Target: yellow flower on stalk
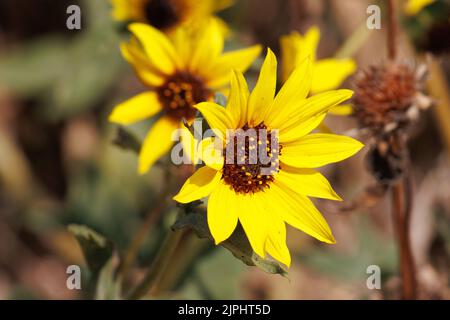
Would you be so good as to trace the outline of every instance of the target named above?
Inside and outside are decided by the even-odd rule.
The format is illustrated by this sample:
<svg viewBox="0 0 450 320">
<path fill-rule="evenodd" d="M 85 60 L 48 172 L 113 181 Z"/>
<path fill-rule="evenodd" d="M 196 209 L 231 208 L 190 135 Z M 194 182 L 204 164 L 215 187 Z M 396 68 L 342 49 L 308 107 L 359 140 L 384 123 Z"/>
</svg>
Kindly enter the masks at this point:
<svg viewBox="0 0 450 320">
<path fill-rule="evenodd" d="M 351 75 L 356 69 L 356 63 L 351 59 L 340 59 L 332 58 L 317 60 L 316 53 L 320 37 L 320 30 L 316 27 L 311 27 L 303 36 L 295 31 L 288 35 L 282 36 L 280 40 L 282 60 L 282 82 L 286 81 L 297 65 L 309 56 L 312 58 L 313 70 L 313 78 L 311 88 L 311 93 L 314 94 L 329 90 L 337 89 L 347 77 Z M 341 115 L 346 115 L 351 113 L 351 106 L 339 106 L 330 111 L 330 113 Z"/>
<path fill-rule="evenodd" d="M 124 57 L 134 68 L 137 76 L 150 89 L 116 106 L 109 117 L 110 122 L 126 125 L 152 117 L 159 114 L 160 118 L 156 121 L 143 142 L 139 157 L 139 172 L 143 174 L 163 155 L 168 152 L 173 144 L 171 138 L 175 129 L 183 127 L 182 120 L 192 121 L 197 111 L 193 106 L 200 102 L 211 100 L 215 91 L 228 86 L 229 74 L 233 68 L 242 72 L 246 71 L 260 53 L 261 47 L 257 45 L 244 49 L 223 53 L 224 38 L 216 22 L 212 20 L 207 27 L 200 30 L 194 35 L 182 28 L 178 28 L 173 38 L 169 39 L 165 34 L 153 27 L 145 24 L 137 23 L 130 24 L 129 28 L 135 37 L 128 43 L 122 43 L 121 50 Z"/>
<path fill-rule="evenodd" d="M 140 0 L 111 0 L 112 8 L 112 15 L 115 20 L 129 22 L 140 22 L 149 24 L 165 32 L 171 32 L 180 26 L 184 26 L 203 21 L 213 16 L 214 13 L 232 5 L 233 0 Z M 221 20 L 217 20 L 222 24 Z"/>
<path fill-rule="evenodd" d="M 412 16 L 417 14 L 425 7 L 436 1 L 434 0 L 408 0 L 404 8 L 405 13 L 408 15 Z"/>
<path fill-rule="evenodd" d="M 200 144 L 201 156 L 206 165 L 197 170 L 186 182 L 174 199 L 181 203 L 187 203 L 209 196 L 207 207 L 207 219 L 209 228 L 217 245 L 228 238 L 240 222 L 255 253 L 262 257 L 269 255 L 289 267 L 291 260 L 286 243 L 286 223 L 326 243 L 335 243 L 334 238 L 328 224 L 308 197 L 314 197 L 335 200 L 341 200 L 324 176 L 314 169 L 350 157 L 363 147 L 361 143 L 349 137 L 331 134 L 310 134 L 322 121 L 329 110 L 352 96 L 352 90 L 334 90 L 308 97 L 312 81 L 312 66 L 309 58 L 298 64 L 275 97 L 277 65 L 276 57 L 269 48 L 254 90 L 250 93 L 242 73 L 235 71 L 232 75 L 229 99 L 226 108 L 211 102 L 200 103 L 195 106 L 217 134 L 216 139 L 206 138 Z M 251 153 L 255 146 L 262 147 L 263 153 L 268 159 L 261 158 L 251 161 Z M 237 139 L 253 132 L 244 145 L 239 145 Z M 212 148 L 214 152 L 203 152 Z"/>
</svg>

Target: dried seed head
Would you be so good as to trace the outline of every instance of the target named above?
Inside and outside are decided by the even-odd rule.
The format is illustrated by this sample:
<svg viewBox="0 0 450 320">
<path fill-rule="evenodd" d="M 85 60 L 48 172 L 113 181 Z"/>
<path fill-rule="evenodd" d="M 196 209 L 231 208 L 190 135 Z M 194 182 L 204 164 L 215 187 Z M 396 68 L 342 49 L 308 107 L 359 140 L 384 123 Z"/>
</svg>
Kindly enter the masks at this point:
<svg viewBox="0 0 450 320">
<path fill-rule="evenodd" d="M 394 181 L 403 175 L 404 172 L 407 165 L 407 147 L 404 145 L 405 141 L 397 136 L 393 135 L 389 135 L 378 141 L 376 145 L 372 146 L 366 157 L 368 168 L 374 177 L 382 184 L 388 184 Z"/>
<path fill-rule="evenodd" d="M 423 68 L 414 69 L 408 65 L 394 62 L 388 62 L 377 66 L 372 66 L 367 69 L 362 71 L 356 76 L 355 83 L 355 95 L 353 99 L 354 107 L 354 115 L 357 119 L 360 127 L 364 127 L 369 128 L 374 134 L 383 134 L 404 127 L 417 117 L 420 105 L 424 105 L 424 95 L 420 93 L 423 80 Z M 430 100 L 426 99 L 426 107 L 430 106 Z"/>
</svg>

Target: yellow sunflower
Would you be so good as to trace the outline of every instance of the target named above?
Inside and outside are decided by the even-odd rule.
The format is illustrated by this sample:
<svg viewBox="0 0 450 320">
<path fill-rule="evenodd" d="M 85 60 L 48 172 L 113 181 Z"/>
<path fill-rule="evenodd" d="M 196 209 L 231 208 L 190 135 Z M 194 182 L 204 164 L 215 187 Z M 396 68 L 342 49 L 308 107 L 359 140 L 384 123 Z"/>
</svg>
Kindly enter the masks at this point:
<svg viewBox="0 0 450 320">
<path fill-rule="evenodd" d="M 280 40 L 282 60 L 282 80 L 285 81 L 299 63 L 309 56 L 312 58 L 313 70 L 313 77 L 311 89 L 312 94 L 323 92 L 329 90 L 337 89 L 347 77 L 351 75 L 356 69 L 356 63 L 351 59 L 338 59 L 332 58 L 317 60 L 316 53 L 320 37 L 320 30 L 316 27 L 311 27 L 303 36 L 295 31 L 288 35 L 282 36 Z M 330 113 L 340 115 L 346 115 L 351 113 L 351 107 L 348 105 L 344 106 L 339 106 L 330 111 Z"/>
<path fill-rule="evenodd" d="M 408 0 L 406 4 L 405 5 L 404 10 L 406 14 L 411 16 L 414 15 L 418 14 L 423 8 L 435 2 L 435 0 Z"/>
<path fill-rule="evenodd" d="M 324 176 L 314 169 L 350 157 L 363 147 L 361 143 L 349 137 L 330 134 L 310 134 L 321 122 L 329 110 L 352 96 L 352 90 L 334 90 L 307 97 L 312 83 L 312 67 L 310 59 L 306 59 L 295 68 L 279 92 L 275 97 L 277 65 L 276 58 L 269 48 L 254 90 L 250 94 L 244 76 L 237 70 L 232 75 L 229 99 L 226 108 L 211 102 L 200 103 L 195 106 L 218 135 L 215 139 L 207 138 L 200 143 L 201 155 L 206 165 L 197 170 L 186 182 L 174 199 L 183 204 L 209 196 L 207 207 L 207 220 L 211 233 L 217 244 L 227 239 L 240 222 L 255 253 L 262 257 L 269 255 L 288 266 L 291 260 L 286 243 L 286 222 L 325 243 L 334 243 L 335 239 L 327 223 L 308 197 L 315 197 L 336 200 L 341 200 Z M 265 150 L 268 160 L 249 161 L 251 150 L 255 148 L 251 141 Z M 247 134 L 252 129 L 258 133 L 239 148 L 236 137 Z M 214 152 L 204 152 L 212 147 Z"/>
<path fill-rule="evenodd" d="M 208 18 L 212 17 L 214 13 L 232 5 L 233 0 L 141 0 L 111 0 L 112 7 L 112 15 L 115 20 L 129 22 L 140 22 L 149 24 L 165 32 L 169 32 L 174 30 L 180 26 L 185 26 L 194 23 L 201 22 Z M 217 19 L 220 23 L 222 25 L 221 20 Z"/>
<path fill-rule="evenodd" d="M 158 115 L 162 116 L 156 122 L 144 140 L 139 157 L 139 172 L 143 174 L 163 155 L 170 150 L 173 143 L 171 139 L 174 130 L 181 127 L 183 118 L 189 121 L 193 120 L 197 111 L 192 106 L 200 102 L 211 100 L 214 92 L 228 85 L 229 74 L 233 68 L 244 72 L 252 63 L 260 53 L 261 47 L 257 45 L 244 49 L 223 53 L 224 39 L 219 27 L 215 21 L 211 21 L 206 28 L 199 30 L 197 34 L 193 35 L 182 28 L 177 29 L 173 38 L 169 39 L 166 35 L 154 27 L 140 23 L 130 24 L 129 29 L 135 37 L 128 43 L 121 43 L 121 51 L 126 60 L 133 66 L 138 77 L 150 90 L 140 94 L 116 106 L 109 117 L 110 122 L 126 125 Z"/>
</svg>

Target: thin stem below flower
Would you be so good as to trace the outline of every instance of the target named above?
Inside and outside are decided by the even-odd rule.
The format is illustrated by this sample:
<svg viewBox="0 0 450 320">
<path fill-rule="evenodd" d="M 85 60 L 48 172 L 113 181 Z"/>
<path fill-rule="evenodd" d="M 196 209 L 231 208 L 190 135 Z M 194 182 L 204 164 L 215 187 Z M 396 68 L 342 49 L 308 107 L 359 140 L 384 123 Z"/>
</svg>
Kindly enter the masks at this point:
<svg viewBox="0 0 450 320">
<path fill-rule="evenodd" d="M 184 234 L 185 230 L 178 230 L 174 231 L 170 230 L 164 242 L 152 264 L 150 268 L 146 274 L 143 280 L 131 293 L 128 297 L 128 299 L 138 299 L 144 296 L 152 289 L 153 294 L 158 291 L 153 288 L 157 287 L 172 257 Z"/>
<path fill-rule="evenodd" d="M 398 25 L 397 21 L 396 0 L 388 0 L 388 32 L 387 36 L 388 52 L 388 56 L 390 60 L 395 60 L 397 56 L 397 43 Z"/>
<path fill-rule="evenodd" d="M 136 259 L 137 255 L 142 244 L 148 234 L 150 229 L 158 222 L 164 212 L 167 205 L 167 197 L 169 196 L 171 188 L 170 187 L 170 173 L 169 168 L 165 168 L 165 183 L 163 189 L 159 198 L 162 199 L 157 206 L 150 210 L 145 219 L 136 233 L 129 246 L 125 254 L 123 261 L 118 270 L 117 275 L 122 277 L 123 280 L 126 280 L 129 270 L 133 264 Z"/>
<path fill-rule="evenodd" d="M 400 259 L 400 269 L 402 281 L 402 298 L 410 300 L 412 299 L 416 299 L 416 286 L 415 267 L 410 244 L 410 215 L 412 204 L 411 182 L 409 177 L 405 177 L 399 181 L 394 185 L 392 190 L 393 212 L 393 221 L 398 240 Z"/>
</svg>

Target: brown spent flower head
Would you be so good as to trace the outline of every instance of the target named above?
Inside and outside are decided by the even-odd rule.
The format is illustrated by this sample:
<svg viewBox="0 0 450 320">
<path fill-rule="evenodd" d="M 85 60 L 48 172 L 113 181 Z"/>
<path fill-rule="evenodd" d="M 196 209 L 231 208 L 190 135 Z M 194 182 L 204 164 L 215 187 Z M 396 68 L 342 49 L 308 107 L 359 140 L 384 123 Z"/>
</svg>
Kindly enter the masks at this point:
<svg viewBox="0 0 450 320">
<path fill-rule="evenodd" d="M 387 133 L 397 129 L 406 127 L 409 123 L 417 118 L 420 109 L 427 109 L 431 104 L 431 100 L 426 97 L 420 92 L 426 71 L 425 67 L 421 66 L 416 69 L 406 64 L 394 62 L 387 62 L 381 65 L 371 66 L 356 75 L 354 86 L 355 86 L 355 94 L 353 99 L 354 107 L 354 115 L 357 119 L 360 127 L 367 128 L 374 133 L 379 134 Z"/>
</svg>

